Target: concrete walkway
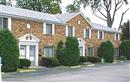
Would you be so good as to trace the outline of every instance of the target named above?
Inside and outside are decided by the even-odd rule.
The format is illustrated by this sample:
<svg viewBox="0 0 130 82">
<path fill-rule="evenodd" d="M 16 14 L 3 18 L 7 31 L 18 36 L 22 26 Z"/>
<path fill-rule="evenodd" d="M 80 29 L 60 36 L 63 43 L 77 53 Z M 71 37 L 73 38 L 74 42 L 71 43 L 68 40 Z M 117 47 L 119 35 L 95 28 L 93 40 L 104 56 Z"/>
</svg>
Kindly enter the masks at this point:
<svg viewBox="0 0 130 82">
<path fill-rule="evenodd" d="M 93 67 L 89 67 L 73 68 L 59 68 L 61 67 L 55 68 L 40 68 L 37 72 L 25 73 L 14 73 L 4 74 L 3 77 L 3 82 L 130 82 L 130 61 L 127 61 L 127 62 L 116 64 L 99 64 Z"/>
</svg>

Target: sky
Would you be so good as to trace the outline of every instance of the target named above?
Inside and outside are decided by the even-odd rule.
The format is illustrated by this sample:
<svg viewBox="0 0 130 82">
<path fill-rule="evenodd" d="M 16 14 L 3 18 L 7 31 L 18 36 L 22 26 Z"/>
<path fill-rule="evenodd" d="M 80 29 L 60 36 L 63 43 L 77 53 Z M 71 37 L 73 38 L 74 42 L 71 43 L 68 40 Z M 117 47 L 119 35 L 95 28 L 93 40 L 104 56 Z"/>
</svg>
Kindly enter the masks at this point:
<svg viewBox="0 0 130 82">
<path fill-rule="evenodd" d="M 91 22 L 98 23 L 106 26 L 107 25 L 106 22 L 103 21 L 92 14 L 92 11 L 90 7 L 86 7 L 85 9 L 83 8 L 81 8 L 81 11 L 85 16 L 90 18 Z M 130 0 L 128 0 L 129 4 L 126 6 L 124 6 L 117 12 L 113 26 L 113 28 L 119 29 L 118 28 L 120 22 L 120 19 L 122 14 L 126 9 L 126 8 L 130 8 L 130 3 Z M 61 5 L 63 13 L 66 13 L 65 8 L 68 4 L 72 4 L 73 2 L 73 0 L 62 0 L 62 4 Z M 130 13 L 130 9 L 129 10 L 128 12 L 127 10 L 127 12 L 124 16 L 123 24 L 125 22 L 127 22 L 127 20 L 130 20 Z"/>
</svg>

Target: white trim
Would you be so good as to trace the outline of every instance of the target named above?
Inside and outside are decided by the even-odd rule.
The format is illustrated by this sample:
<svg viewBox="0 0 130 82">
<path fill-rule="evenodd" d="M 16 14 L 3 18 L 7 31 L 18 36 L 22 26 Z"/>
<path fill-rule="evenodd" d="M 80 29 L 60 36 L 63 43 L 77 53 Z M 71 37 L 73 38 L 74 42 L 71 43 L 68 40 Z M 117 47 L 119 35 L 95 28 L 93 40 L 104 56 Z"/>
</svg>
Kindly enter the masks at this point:
<svg viewBox="0 0 130 82">
<path fill-rule="evenodd" d="M 11 32 L 12 23 L 12 21 L 11 17 L 8 17 L 8 28 Z"/>
<path fill-rule="evenodd" d="M 84 27 L 84 38 L 86 38 L 86 29 Z"/>
<path fill-rule="evenodd" d="M 30 59 L 30 54 L 29 56 L 30 52 L 30 49 L 29 49 L 31 45 L 35 46 L 35 52 L 36 50 L 35 55 L 35 66 L 38 66 L 38 55 L 39 53 L 38 49 L 39 51 L 38 47 L 39 49 L 38 45 L 39 39 L 38 38 L 31 34 L 27 34 L 23 36 L 17 39 L 19 39 L 19 51 L 20 49 L 20 45 L 25 45 L 26 47 L 26 58 L 29 59 Z M 34 39 L 31 39 L 34 41 L 28 40 L 26 40 L 27 35 L 28 36 L 30 36 Z"/>
<path fill-rule="evenodd" d="M 68 26 L 66 26 L 66 36 L 68 36 Z"/>
<path fill-rule="evenodd" d="M 98 34 L 97 38 L 100 39 L 99 37 L 100 37 L 99 33 L 100 31 L 98 29 Z"/>
<path fill-rule="evenodd" d="M 43 34 L 46 34 L 46 23 L 44 21 L 43 26 Z"/>
<path fill-rule="evenodd" d="M 104 31 L 102 31 L 102 39 L 104 39 Z"/>
<path fill-rule="evenodd" d="M 91 33 L 92 35 L 91 31 L 93 30 L 89 29 L 89 38 L 91 38 Z"/>
<path fill-rule="evenodd" d="M 73 27 L 73 38 L 75 35 L 75 27 Z"/>
<path fill-rule="evenodd" d="M 55 35 L 55 24 L 52 24 L 52 35 Z"/>
<path fill-rule="evenodd" d="M 120 34 L 118 34 L 118 40 L 120 40 Z"/>
</svg>

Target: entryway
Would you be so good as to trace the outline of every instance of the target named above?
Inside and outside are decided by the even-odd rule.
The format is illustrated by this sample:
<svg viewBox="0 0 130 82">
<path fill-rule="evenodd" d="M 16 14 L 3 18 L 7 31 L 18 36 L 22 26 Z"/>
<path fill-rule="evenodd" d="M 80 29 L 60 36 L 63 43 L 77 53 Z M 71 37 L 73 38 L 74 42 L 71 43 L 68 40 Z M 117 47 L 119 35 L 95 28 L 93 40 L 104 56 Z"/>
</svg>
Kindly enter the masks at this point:
<svg viewBox="0 0 130 82">
<path fill-rule="evenodd" d="M 19 38 L 19 50 L 20 54 L 19 58 L 24 59 L 29 59 L 31 62 L 31 66 L 38 66 L 38 45 L 39 39 L 34 36 L 35 35 L 29 34 L 27 34 Z"/>
</svg>

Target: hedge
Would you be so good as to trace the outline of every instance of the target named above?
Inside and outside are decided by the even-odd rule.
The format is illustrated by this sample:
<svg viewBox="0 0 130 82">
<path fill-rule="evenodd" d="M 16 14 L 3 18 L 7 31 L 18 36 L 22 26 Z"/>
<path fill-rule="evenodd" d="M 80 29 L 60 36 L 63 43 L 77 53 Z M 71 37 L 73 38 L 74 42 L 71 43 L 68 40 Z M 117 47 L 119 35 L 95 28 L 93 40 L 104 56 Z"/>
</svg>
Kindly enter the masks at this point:
<svg viewBox="0 0 130 82">
<path fill-rule="evenodd" d="M 102 58 L 104 58 L 105 62 L 111 63 L 112 61 L 113 63 L 114 57 L 114 49 L 113 45 L 111 41 L 105 41 L 107 42 L 102 42 L 98 50 L 98 56 Z"/>
<path fill-rule="evenodd" d="M 125 40 L 121 43 L 120 47 L 121 53 L 120 52 L 121 56 L 125 56 L 129 61 L 130 59 L 130 40 Z"/>
<path fill-rule="evenodd" d="M 87 56 L 87 60 L 92 63 L 96 63 L 101 62 L 101 58 L 97 56 Z"/>
<path fill-rule="evenodd" d="M 19 68 L 26 68 L 29 69 L 27 68 L 31 65 L 31 61 L 27 59 L 20 59 L 19 62 Z"/>
<path fill-rule="evenodd" d="M 0 30 L 0 55 L 2 58 L 2 71 L 5 72 L 11 72 L 16 71 L 19 63 L 19 50 L 17 41 L 11 32 L 7 30 Z"/>
</svg>

